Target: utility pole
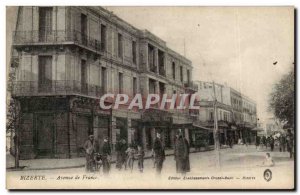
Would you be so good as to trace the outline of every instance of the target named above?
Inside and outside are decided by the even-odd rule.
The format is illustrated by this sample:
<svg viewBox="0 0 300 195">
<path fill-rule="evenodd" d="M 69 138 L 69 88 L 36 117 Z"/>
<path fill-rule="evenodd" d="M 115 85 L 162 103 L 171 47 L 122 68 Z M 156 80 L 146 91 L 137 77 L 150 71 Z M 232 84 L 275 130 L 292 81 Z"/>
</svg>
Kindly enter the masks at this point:
<svg viewBox="0 0 300 195">
<path fill-rule="evenodd" d="M 213 103 L 214 115 L 214 142 L 215 148 L 216 162 L 216 166 L 219 170 L 220 168 L 220 149 L 219 136 L 218 125 L 218 121 L 217 104 L 217 100 L 216 95 L 215 84 L 213 80 L 213 87 L 214 99 Z"/>
</svg>

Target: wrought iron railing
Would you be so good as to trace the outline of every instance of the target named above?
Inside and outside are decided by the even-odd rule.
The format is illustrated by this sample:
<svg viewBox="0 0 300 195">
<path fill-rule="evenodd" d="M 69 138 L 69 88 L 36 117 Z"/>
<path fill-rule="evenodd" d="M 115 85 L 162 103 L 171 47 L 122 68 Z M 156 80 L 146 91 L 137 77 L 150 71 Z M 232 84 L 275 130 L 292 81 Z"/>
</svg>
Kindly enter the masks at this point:
<svg viewBox="0 0 300 195">
<path fill-rule="evenodd" d="M 105 50 L 105 44 L 100 42 L 100 41 L 85 34 L 79 31 L 75 30 L 71 30 L 67 31 L 63 30 L 43 31 L 35 30 L 37 31 L 16 31 L 14 32 L 14 36 L 13 38 L 14 44 L 27 44 L 44 43 L 48 43 L 56 44 L 66 42 L 73 42 L 80 45 L 85 46 L 92 49 L 97 51 L 102 52 Z"/>
<path fill-rule="evenodd" d="M 159 70 L 159 75 L 166 76 L 166 72 L 164 68 L 165 67 L 160 67 Z"/>
<path fill-rule="evenodd" d="M 184 83 L 184 87 L 191 89 L 195 91 L 198 91 L 198 87 L 197 84 L 196 84 L 191 81 Z"/>
<path fill-rule="evenodd" d="M 47 95 L 72 95 L 76 94 L 81 95 L 91 96 L 95 97 L 99 97 L 105 93 L 105 91 L 103 87 L 96 85 L 89 84 L 85 83 L 81 83 L 80 81 L 70 80 L 56 80 L 52 81 L 43 82 L 35 81 L 17 81 L 12 83 L 12 90 L 13 88 L 12 94 L 18 96 L 24 96 Z"/>
<path fill-rule="evenodd" d="M 157 66 L 151 65 L 150 66 L 150 71 L 156 73 L 157 73 Z"/>
</svg>

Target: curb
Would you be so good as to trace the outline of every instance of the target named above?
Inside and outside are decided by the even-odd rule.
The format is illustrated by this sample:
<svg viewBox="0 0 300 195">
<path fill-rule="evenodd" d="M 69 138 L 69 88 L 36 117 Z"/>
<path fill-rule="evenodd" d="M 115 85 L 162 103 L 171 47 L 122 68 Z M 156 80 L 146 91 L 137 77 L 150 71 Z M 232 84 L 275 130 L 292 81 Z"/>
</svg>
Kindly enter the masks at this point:
<svg viewBox="0 0 300 195">
<path fill-rule="evenodd" d="M 14 167 L 12 167 L 6 168 L 6 171 L 24 171 L 41 170 L 52 170 L 67 169 L 78 168 L 85 167 L 85 164 L 81 164 L 83 165 L 70 166 L 62 167 L 39 168 L 26 168 L 26 167 L 25 165 L 24 169 L 14 169 Z M 197 153 L 206 152 L 214 150 L 215 149 L 209 148 L 203 151 L 193 151 L 189 153 Z M 151 156 L 146 156 L 148 157 L 144 157 L 144 159 L 151 159 Z M 172 156 L 175 154 L 167 154 L 164 156 Z M 113 160 L 115 161 L 111 161 L 111 164 L 113 164 L 117 161 Z"/>
</svg>

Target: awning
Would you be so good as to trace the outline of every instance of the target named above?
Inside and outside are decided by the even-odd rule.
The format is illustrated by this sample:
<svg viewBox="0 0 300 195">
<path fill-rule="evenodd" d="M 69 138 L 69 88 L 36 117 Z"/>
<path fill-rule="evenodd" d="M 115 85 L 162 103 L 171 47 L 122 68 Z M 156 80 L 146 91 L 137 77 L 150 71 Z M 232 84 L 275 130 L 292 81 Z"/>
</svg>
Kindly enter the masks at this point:
<svg viewBox="0 0 300 195">
<path fill-rule="evenodd" d="M 255 131 L 263 131 L 265 130 L 259 127 L 256 127 L 250 130 Z"/>
<path fill-rule="evenodd" d="M 193 123 L 192 126 L 197 128 L 206 130 L 211 131 L 213 131 L 213 129 L 209 128 L 196 124 Z"/>
</svg>

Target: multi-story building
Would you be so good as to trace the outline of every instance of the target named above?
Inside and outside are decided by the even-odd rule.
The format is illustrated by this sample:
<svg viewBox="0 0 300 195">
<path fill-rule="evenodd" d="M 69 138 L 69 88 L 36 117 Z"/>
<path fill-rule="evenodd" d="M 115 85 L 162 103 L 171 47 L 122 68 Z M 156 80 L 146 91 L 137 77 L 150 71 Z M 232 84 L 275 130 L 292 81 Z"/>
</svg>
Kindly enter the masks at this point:
<svg viewBox="0 0 300 195">
<path fill-rule="evenodd" d="M 253 129 L 256 127 L 257 127 L 257 118 L 256 103 L 252 100 L 244 95 L 242 95 L 242 99 L 243 115 L 243 123 L 242 127 L 244 131 L 244 137 L 247 137 L 248 139 L 251 143 L 255 142 L 255 138 L 257 135 L 257 131 Z"/>
<path fill-rule="evenodd" d="M 20 124 L 19 133 L 21 141 L 20 154 L 21 159 L 46 157 L 63 158 L 70 158 L 84 155 L 83 144 L 89 134 L 94 134 L 97 142 L 97 149 L 102 145 L 103 137 L 108 137 L 113 148 L 117 140 L 123 138 L 129 142 L 143 144 L 146 149 L 151 149 L 155 134 L 158 130 L 163 134 L 165 146 L 172 148 L 175 134 L 175 129 L 182 128 L 187 139 L 193 126 L 194 117 L 188 109 L 171 111 L 154 107 L 148 110 L 128 109 L 106 110 L 99 108 L 99 97 L 106 93 L 125 93 L 131 97 L 140 92 L 144 97 L 148 94 L 153 93 L 160 94 L 167 93 L 168 95 L 186 93 L 193 94 L 196 90 L 192 80 L 192 62 L 167 47 L 165 42 L 148 31 L 142 31 L 129 24 L 110 12 L 100 7 L 42 7 L 30 6 L 18 8 L 17 24 L 13 36 L 13 49 L 12 66 L 16 68 L 16 79 L 13 86 L 12 97 L 20 104 Z M 111 104 L 111 100 L 107 100 L 105 104 Z"/>
<path fill-rule="evenodd" d="M 231 130 L 232 114 L 230 96 L 230 88 L 226 86 L 220 84 L 209 82 L 200 81 L 196 81 L 198 87 L 198 91 L 197 93 L 200 103 L 199 120 L 202 126 L 212 129 L 209 132 L 209 143 L 212 144 L 214 143 L 213 135 L 214 121 L 214 104 L 216 99 L 216 108 L 218 124 L 218 130 L 221 144 L 226 144 L 227 139 L 231 134 Z"/>
<path fill-rule="evenodd" d="M 256 126 L 256 105 L 254 101 L 232 88 L 227 86 L 212 82 L 196 81 L 198 87 L 198 91 L 197 93 L 199 97 L 200 103 L 199 120 L 204 127 L 211 129 L 209 132 L 209 143 L 213 145 L 213 138 L 214 118 L 214 104 L 216 104 L 215 108 L 216 108 L 218 124 L 218 131 L 221 144 L 228 144 L 227 140 L 233 137 L 236 144 L 239 138 L 246 140 L 245 139 L 249 137 L 253 142 L 256 131 L 251 130 Z"/>
</svg>

